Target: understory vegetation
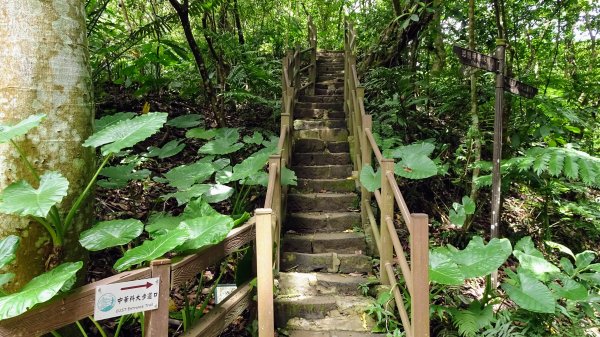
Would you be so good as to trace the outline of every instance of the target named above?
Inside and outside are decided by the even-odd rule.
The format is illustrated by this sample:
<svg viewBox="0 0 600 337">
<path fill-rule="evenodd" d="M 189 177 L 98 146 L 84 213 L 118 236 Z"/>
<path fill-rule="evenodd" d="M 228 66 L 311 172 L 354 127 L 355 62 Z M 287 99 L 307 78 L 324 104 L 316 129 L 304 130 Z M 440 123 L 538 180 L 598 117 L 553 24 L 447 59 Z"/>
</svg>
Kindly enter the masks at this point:
<svg viewBox="0 0 600 337">
<path fill-rule="evenodd" d="M 90 282 L 142 266 L 162 256 L 177 258 L 222 241 L 232 229 L 244 224 L 264 198 L 268 158 L 277 151 L 281 103 L 281 59 L 297 45 L 306 46 L 308 16 L 315 22 L 319 50 L 343 50 L 344 20 L 352 21 L 359 37 L 356 49 L 360 80 L 365 87 L 365 109 L 373 118 L 373 133 L 385 157 L 395 159 L 399 186 L 411 211 L 430 215 L 431 336 L 574 336 L 600 336 L 600 64 L 596 42 L 600 26 L 600 4 L 591 0 L 534 1 L 530 0 L 457 1 L 341 0 L 324 1 L 170 0 L 86 0 L 85 5 L 92 79 L 97 110 L 93 133 L 80 144 L 96 150 L 98 166 L 71 206 L 61 203 L 68 193 L 69 182 L 62 171 L 43 170 L 36 159 L 26 157 L 18 142 L 45 122 L 45 114 L 28 115 L 16 121 L 0 121 L 0 145 L 10 147 L 29 174 L 0 189 L 0 212 L 25 218 L 42 226 L 50 239 L 44 258 L 47 271 L 15 291 L 0 290 L 0 320 L 14 317 L 75 287 L 78 272 Z M 454 44 L 492 56 L 498 37 L 508 41 L 506 75 L 538 88 L 538 94 L 532 99 L 506 93 L 503 112 L 502 193 L 499 238 L 490 237 L 492 165 L 495 90 L 494 74 L 462 65 L 452 51 Z M 181 334 L 213 307 L 215 286 L 225 283 L 243 284 L 251 279 L 253 248 L 247 245 L 223 262 L 202 272 L 195 281 L 172 293 L 171 314 L 173 336 Z M 99 323 L 90 319 L 76 324 L 83 336 L 134 336 L 143 333 L 143 315 L 131 315 Z M 94 218 L 75 237 L 89 255 L 75 261 L 65 260 L 65 239 L 82 204 L 94 200 Z M 394 337 L 405 335 L 400 321 L 387 305 L 394 298 L 385 292 L 368 311 L 379 321 L 378 330 Z M 0 239 L 0 267 L 10 267 L 21 247 L 18 235 Z M 256 335 L 254 317 L 247 313 L 225 333 L 231 336 Z M 381 174 L 377 167 L 365 166 L 358 179 L 372 192 L 380 186 Z M 285 185 L 296 186 L 295 172 L 285 169 L 281 175 Z M 0 274 L 0 287 L 8 285 L 14 276 L 10 271 Z"/>
</svg>

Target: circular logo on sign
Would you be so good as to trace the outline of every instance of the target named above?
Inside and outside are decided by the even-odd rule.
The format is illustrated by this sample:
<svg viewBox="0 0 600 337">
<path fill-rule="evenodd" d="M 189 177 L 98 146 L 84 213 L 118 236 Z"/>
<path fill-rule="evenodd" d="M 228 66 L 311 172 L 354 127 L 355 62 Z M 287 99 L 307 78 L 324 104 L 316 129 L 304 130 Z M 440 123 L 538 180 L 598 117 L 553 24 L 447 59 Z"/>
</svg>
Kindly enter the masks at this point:
<svg viewBox="0 0 600 337">
<path fill-rule="evenodd" d="M 111 310 L 115 306 L 116 302 L 116 297 L 112 294 L 109 293 L 107 294 L 102 295 L 98 301 L 97 305 L 100 311 L 105 312 L 107 312 Z"/>
</svg>

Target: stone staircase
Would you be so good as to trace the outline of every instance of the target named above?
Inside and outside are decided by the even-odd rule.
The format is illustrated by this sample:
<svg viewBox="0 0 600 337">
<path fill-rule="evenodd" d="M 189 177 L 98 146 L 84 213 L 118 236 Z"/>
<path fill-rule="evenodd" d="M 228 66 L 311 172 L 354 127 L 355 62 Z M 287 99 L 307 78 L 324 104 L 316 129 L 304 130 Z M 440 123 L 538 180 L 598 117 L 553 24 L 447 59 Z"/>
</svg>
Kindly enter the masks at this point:
<svg viewBox="0 0 600 337">
<path fill-rule="evenodd" d="M 365 237 L 361 230 L 358 196 L 355 190 L 355 181 L 351 179 L 352 165 L 349 152 L 348 133 L 343 106 L 344 70 L 343 53 L 327 52 L 317 55 L 317 80 L 314 96 L 300 96 L 296 104 L 294 125 L 295 143 L 293 153 L 293 168 L 298 178 L 298 186 L 289 192 L 287 208 L 288 214 L 284 230 L 281 254 L 281 272 L 279 276 L 279 287 L 275 302 L 275 319 L 277 328 L 285 328 L 291 337 L 357 337 L 376 336 L 370 333 L 374 321 L 363 312 L 373 299 L 359 294 L 358 284 L 367 282 L 366 274 L 372 271 L 371 258 L 365 254 L 366 246 Z"/>
</svg>

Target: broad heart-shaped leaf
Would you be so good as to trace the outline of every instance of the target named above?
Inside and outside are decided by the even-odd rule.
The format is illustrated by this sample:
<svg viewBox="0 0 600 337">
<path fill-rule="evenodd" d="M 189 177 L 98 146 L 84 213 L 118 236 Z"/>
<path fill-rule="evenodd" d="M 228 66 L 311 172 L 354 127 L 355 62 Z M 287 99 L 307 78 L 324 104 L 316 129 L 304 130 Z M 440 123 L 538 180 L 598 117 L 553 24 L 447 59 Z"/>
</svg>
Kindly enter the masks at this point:
<svg viewBox="0 0 600 337">
<path fill-rule="evenodd" d="M 379 170 L 375 173 L 372 166 L 365 164 L 362 169 L 360 173 L 360 181 L 363 186 L 370 192 L 374 192 L 381 187 L 381 170 Z"/>
<path fill-rule="evenodd" d="M 227 199 L 234 193 L 234 189 L 228 186 L 219 184 L 212 184 L 209 190 L 203 194 L 203 199 L 210 203 L 217 203 Z"/>
<path fill-rule="evenodd" d="M 16 256 L 16 251 L 19 245 L 20 239 L 18 236 L 10 235 L 0 241 L 0 269 L 6 265 L 14 260 Z"/>
<path fill-rule="evenodd" d="M 134 117 L 136 113 L 130 112 L 119 112 L 112 115 L 108 115 L 96 120 L 95 123 L 95 131 L 97 132 L 107 127 L 122 121 L 130 119 Z"/>
<path fill-rule="evenodd" d="M 172 169 L 164 175 L 170 185 L 179 189 L 186 189 L 197 183 L 201 183 L 208 179 L 215 171 L 215 170 L 212 164 L 208 162 L 197 162 L 192 164 L 179 166 Z"/>
<path fill-rule="evenodd" d="M 586 251 L 576 254 L 575 259 L 575 264 L 577 268 L 581 270 L 581 269 L 585 268 L 591 264 L 591 262 L 593 262 L 596 257 L 596 253 L 592 251 L 586 250 Z"/>
<path fill-rule="evenodd" d="M 499 268 L 506 260 L 510 256 L 512 247 L 508 239 L 501 239 L 493 238 L 486 246 L 481 237 L 475 235 L 464 250 L 453 251 L 449 250 L 449 255 L 454 262 L 457 263 L 462 273 L 465 278 L 470 278 L 486 276 Z"/>
<path fill-rule="evenodd" d="M 0 195 L 0 213 L 13 214 L 23 216 L 30 215 L 45 218 L 52 206 L 59 203 L 67 194 L 69 183 L 59 172 L 46 172 L 40 178 L 40 184 L 38 189 L 34 189 L 30 184 L 22 180 L 9 185 Z"/>
<path fill-rule="evenodd" d="M 457 264 L 452 261 L 446 254 L 441 251 L 432 250 L 429 254 L 429 280 L 435 282 L 447 285 L 462 285 L 464 282 L 464 278 L 462 273 Z"/>
<path fill-rule="evenodd" d="M 0 144 L 8 142 L 16 137 L 21 136 L 25 134 L 30 130 L 35 127 L 37 127 L 46 116 L 45 114 L 39 114 L 30 116 L 16 124 L 12 126 L 0 124 Z"/>
<path fill-rule="evenodd" d="M 182 205 L 187 203 L 194 199 L 202 196 L 211 190 L 212 186 L 211 184 L 195 184 L 188 188 L 179 190 L 173 193 L 160 196 L 166 200 L 172 197 L 176 199 L 178 203 L 178 205 Z"/>
<path fill-rule="evenodd" d="M 168 113 L 150 113 L 142 115 L 130 119 L 121 121 L 106 127 L 90 136 L 84 143 L 83 146 L 93 147 L 97 148 L 102 146 L 102 153 L 105 155 L 111 153 L 116 153 L 124 149 L 132 146 L 156 133 L 164 124 L 167 118 Z"/>
<path fill-rule="evenodd" d="M 410 154 L 403 156 L 401 161 L 395 164 L 394 170 L 395 174 L 405 178 L 412 179 L 423 179 L 428 178 L 437 174 L 438 170 L 436 164 L 428 157 L 421 154 Z"/>
<path fill-rule="evenodd" d="M 243 147 L 243 144 L 237 142 L 240 138 L 238 129 L 224 128 L 216 131 L 215 139 L 208 142 L 201 147 L 198 152 L 200 153 L 209 154 L 220 155 L 227 154 L 235 152 L 239 150 Z"/>
<path fill-rule="evenodd" d="M 192 201 L 187 205 L 182 214 L 183 219 L 190 219 L 200 217 L 216 215 L 221 214 L 211 207 L 204 199 L 199 198 Z"/>
<path fill-rule="evenodd" d="M 164 145 L 164 146 L 160 148 L 152 146 L 148 148 L 148 152 L 146 156 L 149 157 L 157 157 L 161 159 L 167 158 L 175 155 L 182 151 L 186 145 L 182 143 L 178 140 L 172 140 Z"/>
<path fill-rule="evenodd" d="M 187 239 L 189 234 L 186 230 L 176 229 L 177 230 L 168 231 L 166 234 L 159 236 L 152 240 L 147 240 L 141 245 L 125 252 L 125 254 L 117 261 L 113 267 L 116 270 L 120 272 L 130 267 L 144 262 L 153 260 L 160 257 L 184 243 Z"/>
<path fill-rule="evenodd" d="M 17 316 L 25 312 L 36 304 L 46 302 L 56 295 L 63 287 L 65 283 L 69 282 L 82 267 L 84 263 L 80 262 L 74 262 L 64 263 L 52 270 L 36 277 L 28 283 L 18 292 L 4 297 L 0 297 L 0 320 Z"/>
<path fill-rule="evenodd" d="M 187 230 L 189 234 L 188 240 L 182 245 L 177 248 L 178 251 L 183 251 L 199 249 L 205 246 L 218 243 L 222 241 L 233 227 L 234 223 L 232 217 L 219 214 L 190 219 L 181 222 L 177 229 Z"/>
<path fill-rule="evenodd" d="M 206 140 L 214 138 L 217 134 L 217 130 L 216 129 L 212 129 L 194 128 L 196 129 L 191 129 L 186 132 L 186 138 L 195 138 L 204 139 Z"/>
<path fill-rule="evenodd" d="M 554 313 L 555 309 L 555 299 L 551 291 L 543 283 L 539 281 L 532 275 L 521 269 L 518 274 L 519 278 L 519 285 L 514 285 L 507 283 L 503 283 L 502 287 L 513 301 L 522 308 L 530 311 L 542 313 Z"/>
<path fill-rule="evenodd" d="M 557 249 L 561 252 L 566 254 L 570 256 L 574 259 L 575 259 L 575 255 L 573 254 L 572 250 L 565 246 L 561 244 L 555 242 L 549 241 L 545 241 L 546 245 L 547 245 L 552 248 Z"/>
<path fill-rule="evenodd" d="M 463 226 L 466 220 L 466 216 L 464 207 L 461 205 L 456 211 L 451 209 L 450 211 L 449 209 L 449 218 L 451 223 L 459 227 Z"/>
<path fill-rule="evenodd" d="M 462 204 L 464 208 L 465 213 L 468 214 L 474 214 L 476 209 L 476 207 L 475 203 L 471 198 L 467 196 L 463 196 L 462 200 Z"/>
<path fill-rule="evenodd" d="M 203 117 L 201 115 L 197 114 L 188 114 L 190 115 L 185 115 L 181 116 L 171 119 L 166 123 L 167 125 L 179 128 L 188 128 L 195 127 L 201 124 L 202 122 Z"/>
<path fill-rule="evenodd" d="M 183 218 L 182 216 L 173 216 L 168 214 L 164 212 L 155 213 L 150 216 L 148 220 L 148 223 L 145 227 L 145 231 L 149 233 L 151 237 L 156 237 L 164 234 L 168 231 L 175 229 L 179 224 Z"/>
<path fill-rule="evenodd" d="M 514 250 L 521 251 L 525 253 L 526 254 L 535 256 L 543 259 L 544 257 L 542 253 L 538 250 L 536 249 L 534 244 L 530 236 L 525 236 L 518 241 L 514 248 Z"/>
<path fill-rule="evenodd" d="M 263 135 L 259 132 L 254 132 L 252 136 L 253 137 L 247 136 L 243 137 L 243 142 L 247 144 L 254 144 L 259 145 L 263 143 L 264 139 Z"/>
<path fill-rule="evenodd" d="M 429 157 L 433 152 L 435 150 L 435 146 L 433 144 L 426 142 L 422 142 L 420 143 L 416 143 L 409 145 L 399 147 L 391 151 L 392 158 L 404 158 L 413 155 L 417 155 Z"/>
<path fill-rule="evenodd" d="M 106 188 L 122 188 L 126 186 L 129 181 L 135 180 L 139 180 L 147 178 L 151 173 L 149 170 L 145 169 L 134 171 L 135 163 L 131 163 L 126 165 L 122 165 L 105 167 L 100 171 L 99 175 L 106 177 L 109 179 L 98 180 L 97 183 L 100 186 Z"/>
<path fill-rule="evenodd" d="M 238 181 L 243 180 L 254 175 L 258 172 L 262 171 L 268 160 L 270 155 L 267 151 L 263 153 L 256 153 L 250 156 L 238 164 L 233 167 L 233 173 L 229 181 Z"/>
<path fill-rule="evenodd" d="M 559 274 L 559 279 L 561 284 L 554 282 L 550 283 L 550 288 L 560 297 L 565 298 L 570 300 L 579 301 L 584 300 L 588 297 L 588 293 L 587 289 L 583 285 L 572 279 L 563 274 Z"/>
<path fill-rule="evenodd" d="M 0 288 L 1 288 L 6 284 L 12 280 L 15 276 L 15 274 L 11 273 L 3 273 L 5 274 L 0 274 Z"/>
<path fill-rule="evenodd" d="M 525 270 L 529 271 L 539 279 L 545 281 L 549 280 L 549 275 L 560 272 L 559 268 L 552 264 L 542 257 L 527 254 L 518 250 L 514 250 L 513 255 L 520 261 L 520 267 Z"/>
<path fill-rule="evenodd" d="M 141 221 L 134 219 L 125 219 L 123 220 L 115 220 L 99 222 L 93 227 L 81 233 L 79 243 L 89 251 L 98 251 L 106 248 L 125 245 L 140 235 L 143 231 L 144 225 Z"/>
</svg>

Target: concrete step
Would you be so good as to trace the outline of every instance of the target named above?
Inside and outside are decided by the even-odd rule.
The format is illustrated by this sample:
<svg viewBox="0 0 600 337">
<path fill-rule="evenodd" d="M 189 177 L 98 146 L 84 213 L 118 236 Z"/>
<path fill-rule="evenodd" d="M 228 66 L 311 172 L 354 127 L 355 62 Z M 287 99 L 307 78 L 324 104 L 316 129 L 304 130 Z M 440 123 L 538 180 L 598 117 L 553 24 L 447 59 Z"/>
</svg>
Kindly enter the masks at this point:
<svg viewBox="0 0 600 337">
<path fill-rule="evenodd" d="M 312 254 L 325 253 L 352 254 L 361 253 L 366 250 L 366 245 L 364 233 L 347 232 L 349 233 L 339 232 L 341 233 L 325 233 L 303 234 L 296 234 L 286 233 L 283 239 L 283 250 L 289 252 L 312 253 Z"/>
<path fill-rule="evenodd" d="M 308 272 L 347 273 L 370 273 L 372 270 L 371 259 L 369 256 L 360 254 L 347 254 L 327 253 L 311 254 L 307 253 L 289 252 L 283 251 L 281 255 L 281 270 L 285 271 Z"/>
<path fill-rule="evenodd" d="M 296 102 L 295 107 L 301 109 L 325 109 L 343 111 L 343 102 Z"/>
<path fill-rule="evenodd" d="M 294 111 L 294 118 L 323 119 L 342 119 L 346 117 L 345 112 L 341 109 L 321 109 L 309 107 L 298 106 L 298 102 Z M 310 103 L 303 103 L 306 104 L 312 104 Z"/>
<path fill-rule="evenodd" d="M 342 81 L 344 80 L 344 76 L 343 73 L 328 74 L 324 73 L 318 73 L 316 79 L 316 83 L 325 83 L 329 81 L 337 82 Z"/>
<path fill-rule="evenodd" d="M 315 94 L 320 95 L 343 95 L 344 91 L 344 90 L 343 86 L 339 88 L 327 89 L 315 89 Z"/>
<path fill-rule="evenodd" d="M 287 232 L 292 230 L 297 233 L 337 232 L 354 229 L 353 228 L 360 227 L 361 217 L 359 212 L 297 212 L 288 214 L 284 228 Z"/>
<path fill-rule="evenodd" d="M 318 120 L 312 119 L 298 119 L 294 120 L 294 130 L 302 130 L 322 128 L 346 128 L 347 126 L 346 120 L 341 118 L 336 119 L 332 119 Z"/>
<path fill-rule="evenodd" d="M 293 164 L 300 166 L 323 165 L 340 165 L 351 164 L 350 153 L 339 153 L 317 152 L 312 153 L 293 153 Z"/>
<path fill-rule="evenodd" d="M 325 273 L 303 273 L 291 272 L 289 273 L 283 272 L 279 274 L 278 282 L 278 296 L 283 297 L 313 296 L 320 295 L 362 295 L 358 285 L 369 282 L 368 276 L 360 275 L 337 274 Z"/>
<path fill-rule="evenodd" d="M 353 166 L 351 165 L 321 165 L 319 166 L 295 166 L 292 168 L 298 178 L 320 178 L 324 179 L 329 178 L 339 178 L 343 179 L 348 178 L 352 176 Z"/>
<path fill-rule="evenodd" d="M 287 210 L 290 212 L 315 212 L 332 211 L 336 212 L 351 211 L 356 209 L 358 201 L 356 193 L 288 193 Z"/>
<path fill-rule="evenodd" d="M 343 81 L 338 81 L 340 82 L 335 81 L 337 82 L 318 82 L 315 84 L 315 88 L 318 89 L 335 90 L 339 90 L 343 93 L 344 84 Z"/>
<path fill-rule="evenodd" d="M 298 130 L 294 132 L 294 140 L 305 139 L 316 139 L 324 141 L 333 142 L 340 142 L 347 141 L 349 133 L 346 128 L 329 128 L 320 128 L 310 129 Z"/>
<path fill-rule="evenodd" d="M 345 69 L 345 65 L 342 63 L 337 64 L 327 63 L 317 63 L 317 74 L 325 72 L 341 72 L 343 73 Z"/>
<path fill-rule="evenodd" d="M 349 152 L 349 143 L 346 141 L 326 141 L 319 139 L 296 139 L 294 146 L 294 151 L 297 153 L 322 152 L 326 150 L 332 153 Z"/>
<path fill-rule="evenodd" d="M 317 192 L 321 193 L 330 192 L 352 192 L 356 190 L 356 184 L 354 179 L 322 179 L 312 178 L 308 179 L 304 178 L 297 178 L 297 186 L 293 187 L 293 191 L 314 193 Z"/>
<path fill-rule="evenodd" d="M 314 319 L 321 319 L 326 317 L 330 313 L 336 316 L 359 316 L 363 314 L 374 299 L 360 296 L 302 296 L 300 297 L 279 297 L 274 300 L 275 321 L 277 326 L 285 326 L 288 321 L 293 318 Z"/>
<path fill-rule="evenodd" d="M 378 334 L 369 332 L 353 331 L 328 330 L 324 331 L 298 330 L 288 330 L 289 334 L 288 337 L 384 337 L 386 334 Z M 309 325 L 318 326 L 323 323 L 316 322 L 312 322 L 307 320 L 306 324 Z M 336 324 L 335 319 L 332 323 L 332 328 L 336 328 Z M 342 324 L 342 328 L 344 325 L 344 320 L 340 320 L 337 324 Z M 352 325 L 356 325 L 356 323 L 349 323 Z M 353 318 L 347 318 L 348 320 Z"/>
<path fill-rule="evenodd" d="M 344 99 L 343 95 L 302 95 L 298 98 L 300 102 L 310 102 L 315 103 L 324 102 L 343 103 L 343 99 Z"/>
</svg>

